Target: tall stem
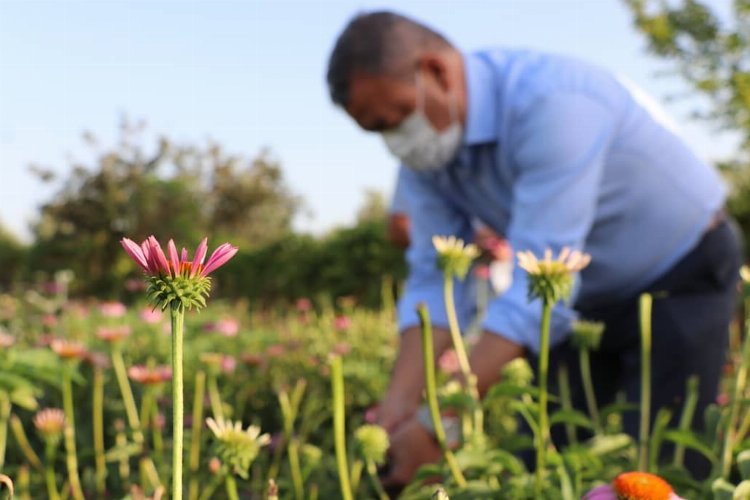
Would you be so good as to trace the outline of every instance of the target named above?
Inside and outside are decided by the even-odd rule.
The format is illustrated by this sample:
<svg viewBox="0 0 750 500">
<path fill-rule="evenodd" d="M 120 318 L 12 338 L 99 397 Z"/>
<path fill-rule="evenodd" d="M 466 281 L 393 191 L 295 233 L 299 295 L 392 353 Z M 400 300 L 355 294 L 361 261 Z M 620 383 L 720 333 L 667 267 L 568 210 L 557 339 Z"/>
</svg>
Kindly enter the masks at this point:
<svg viewBox="0 0 750 500">
<path fill-rule="evenodd" d="M 225 485 L 227 493 L 229 500 L 239 500 L 239 497 L 237 489 L 236 481 L 231 473 L 228 473 L 225 479 Z"/>
<path fill-rule="evenodd" d="M 208 384 L 207 384 L 211 408 L 214 418 L 219 419 L 224 419 L 223 410 L 223 405 L 218 387 L 216 374 L 209 370 L 208 377 Z"/>
<path fill-rule="evenodd" d="M 688 379 L 686 386 L 686 397 L 679 423 L 678 428 L 683 431 L 689 431 L 697 405 L 699 395 L 698 391 L 699 387 L 699 379 L 695 374 Z M 673 462 L 674 466 L 683 466 L 685 447 L 682 443 L 675 446 Z"/>
<path fill-rule="evenodd" d="M 425 389 L 427 401 L 431 416 L 436 438 L 453 477 L 457 484 L 462 488 L 466 486 L 466 480 L 452 452 L 448 446 L 442 422 L 438 403 L 435 370 L 433 339 L 433 335 L 428 312 L 424 304 L 420 304 L 417 309 L 419 315 L 421 326 L 422 347 L 423 353 L 425 376 Z"/>
<path fill-rule="evenodd" d="M 640 296 L 639 309 L 641 340 L 641 403 L 639 445 L 639 459 L 638 466 L 640 471 L 647 472 L 648 468 L 650 429 L 651 385 L 651 349 L 652 345 L 651 326 L 651 322 L 653 298 L 650 294 L 645 293 Z"/>
<path fill-rule="evenodd" d="M 371 460 L 367 460 L 366 469 L 372 485 L 376 491 L 379 500 L 389 500 L 389 497 L 385 491 L 378 477 L 377 470 L 377 465 Z"/>
<path fill-rule="evenodd" d="M 200 463 L 201 435 L 203 419 L 203 401 L 205 390 L 206 374 L 202 370 L 196 371 L 195 382 L 195 392 L 193 405 L 189 469 L 191 473 L 188 496 L 189 500 L 197 500 L 198 496 L 199 482 L 198 472 Z"/>
<path fill-rule="evenodd" d="M 2 470 L 4 464 L 7 444 L 7 434 L 9 419 L 10 418 L 11 404 L 8 394 L 4 391 L 0 391 L 0 470 Z"/>
<path fill-rule="evenodd" d="M 304 496 L 303 489 L 303 481 L 300 464 L 299 451 L 299 441 L 295 438 L 291 438 L 288 447 L 288 456 L 291 476 L 294 489 L 295 497 L 298 500 L 303 500 Z"/>
<path fill-rule="evenodd" d="M 47 493 L 50 500 L 59 500 L 59 494 L 56 483 L 54 465 L 56 453 L 56 447 L 59 442 L 53 442 L 49 441 L 45 443 L 45 480 L 47 489 Z"/>
<path fill-rule="evenodd" d="M 72 362 L 69 361 L 65 363 L 63 371 L 63 380 L 62 387 L 64 411 L 65 415 L 64 436 L 66 452 L 66 461 L 70 485 L 73 497 L 77 500 L 83 500 L 84 498 L 79 478 L 76 446 L 75 439 L 75 427 L 71 371 L 73 368 Z"/>
<path fill-rule="evenodd" d="M 748 375 L 748 365 L 750 365 L 750 311 L 748 307 L 750 304 L 750 300 L 746 300 L 746 318 L 745 323 L 746 331 L 741 358 L 735 379 L 734 396 L 732 399 L 729 419 L 726 431 L 725 439 L 722 456 L 722 477 L 728 480 L 731 471 L 731 467 L 733 460 L 733 450 L 737 437 L 737 428 L 741 407 L 740 401 L 744 396 Z"/>
<path fill-rule="evenodd" d="M 173 445 L 172 468 L 172 500 L 182 500 L 182 466 L 184 413 L 183 390 L 183 343 L 184 311 L 176 304 L 172 304 L 171 309 L 172 351 L 172 366 L 173 380 L 172 389 L 173 411 Z"/>
<path fill-rule="evenodd" d="M 106 470 L 105 451 L 104 436 L 103 413 L 104 385 L 104 375 L 101 367 L 94 368 L 93 394 L 92 411 L 92 418 L 93 436 L 95 456 L 95 465 L 96 489 L 98 497 L 103 498 L 106 488 Z"/>
<path fill-rule="evenodd" d="M 34 450 L 29 442 L 24 429 L 23 424 L 17 415 L 11 415 L 10 420 L 10 427 L 16 442 L 20 448 L 29 464 L 35 469 L 40 472 L 44 471 L 44 467 L 39 457 Z"/>
<path fill-rule="evenodd" d="M 593 424 L 595 433 L 602 434 L 602 423 L 600 419 L 591 373 L 590 360 L 590 350 L 584 346 L 579 349 L 579 359 L 580 369 L 586 402 Z"/>
<path fill-rule="evenodd" d="M 114 344 L 111 352 L 112 364 L 125 407 L 128 423 L 133 432 L 133 438 L 137 444 L 143 445 L 144 441 L 143 435 L 141 431 L 141 426 L 135 401 L 128 378 L 120 346 L 118 344 Z"/>
<path fill-rule="evenodd" d="M 551 300 L 543 297 L 543 303 L 538 370 L 538 376 L 539 398 L 538 404 L 539 410 L 539 430 L 537 442 L 536 459 L 535 484 L 535 497 L 540 499 L 543 488 L 544 472 L 546 464 L 546 454 L 550 441 L 550 433 L 547 410 L 548 400 L 549 343 L 550 343 L 550 329 L 552 306 Z"/>
<path fill-rule="evenodd" d="M 570 385 L 567 366 L 565 364 L 561 364 L 558 370 L 558 375 L 562 408 L 567 411 L 572 411 L 573 409 Z M 575 427 L 570 423 L 565 423 L 566 434 L 568 441 L 571 445 L 578 444 Z"/>
<path fill-rule="evenodd" d="M 333 402 L 334 434 L 335 450 L 341 493 L 344 500 L 353 500 L 348 464 L 345 440 L 345 419 L 344 386 L 342 359 L 338 356 L 334 356 L 330 361 Z"/>
<path fill-rule="evenodd" d="M 473 416 L 473 430 L 478 437 L 483 431 L 483 415 L 479 401 L 479 395 L 477 387 L 477 377 L 472 373 L 464 343 L 462 338 L 455 308 L 453 278 L 452 274 L 446 273 L 444 276 L 444 299 L 451 338 L 457 357 L 462 374 L 467 384 L 470 396 L 474 399 L 475 405 Z"/>
</svg>

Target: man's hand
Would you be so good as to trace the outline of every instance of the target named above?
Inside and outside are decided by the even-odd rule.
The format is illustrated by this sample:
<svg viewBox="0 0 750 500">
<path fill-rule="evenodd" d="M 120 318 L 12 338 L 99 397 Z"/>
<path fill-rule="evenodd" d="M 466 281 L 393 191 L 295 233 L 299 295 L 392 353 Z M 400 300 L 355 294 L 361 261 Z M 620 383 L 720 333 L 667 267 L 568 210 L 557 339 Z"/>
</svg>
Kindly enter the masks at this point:
<svg viewBox="0 0 750 500">
<path fill-rule="evenodd" d="M 411 418 L 400 426 L 390 437 L 389 463 L 390 467 L 388 475 L 383 480 L 383 485 L 388 488 L 404 486 L 410 482 L 419 468 L 424 464 L 437 462 L 441 456 L 441 451 L 433 436 L 415 418 Z"/>
</svg>

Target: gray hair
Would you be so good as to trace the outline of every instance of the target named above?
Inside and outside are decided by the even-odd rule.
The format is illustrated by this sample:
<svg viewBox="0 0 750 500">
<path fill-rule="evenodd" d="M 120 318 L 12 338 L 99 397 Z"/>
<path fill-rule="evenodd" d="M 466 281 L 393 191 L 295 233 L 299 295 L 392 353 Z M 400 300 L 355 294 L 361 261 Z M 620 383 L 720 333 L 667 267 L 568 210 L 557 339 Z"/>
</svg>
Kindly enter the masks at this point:
<svg viewBox="0 0 750 500">
<path fill-rule="evenodd" d="M 453 48 L 452 44 L 442 35 L 428 27 L 404 16 L 388 11 L 380 11 L 357 15 L 351 20 L 339 36 L 329 59 L 327 75 L 327 81 L 331 98 L 334 103 L 346 107 L 349 96 L 349 89 L 352 76 L 358 72 L 370 75 L 388 75 L 400 78 L 411 78 L 410 68 L 418 56 L 426 50 Z"/>
</svg>

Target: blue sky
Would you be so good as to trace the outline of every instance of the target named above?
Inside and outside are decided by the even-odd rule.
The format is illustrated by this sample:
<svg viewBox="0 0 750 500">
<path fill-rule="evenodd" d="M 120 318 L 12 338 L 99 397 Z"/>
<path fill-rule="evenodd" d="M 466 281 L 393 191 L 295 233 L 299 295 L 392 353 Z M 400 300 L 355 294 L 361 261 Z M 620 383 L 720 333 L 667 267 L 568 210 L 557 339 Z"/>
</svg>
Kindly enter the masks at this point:
<svg viewBox="0 0 750 500">
<path fill-rule="evenodd" d="M 0 0 L 0 172 L 0 222 L 24 238 L 39 206 L 55 189 L 40 183 L 26 168 L 36 162 L 66 175 L 70 158 L 87 159 L 87 150 L 80 138 L 83 130 L 91 131 L 105 145 L 113 143 L 121 115 L 146 121 L 154 138 L 161 133 L 183 142 L 217 141 L 232 153 L 250 156 L 267 146 L 281 162 L 291 188 L 304 197 L 310 213 L 295 220 L 297 229 L 318 232 L 352 221 L 368 187 L 390 193 L 397 167 L 376 135 L 361 133 L 347 116 L 329 103 L 323 79 L 327 58 L 335 38 L 348 19 L 358 11 L 389 8 L 417 17 L 444 33 L 464 51 L 499 45 L 528 47 L 580 56 L 624 75 L 660 99 L 681 88 L 678 80 L 654 76 L 664 65 L 645 54 L 643 39 L 631 28 L 631 20 L 620 0 L 318 1 L 253 0 L 151 1 L 74 1 Z M 683 134 L 707 160 L 727 155 L 732 140 L 718 138 L 708 125 L 685 123 L 694 101 L 667 104 L 667 108 L 683 126 Z M 726 14 L 731 0 L 711 0 L 707 2 Z"/>
</svg>

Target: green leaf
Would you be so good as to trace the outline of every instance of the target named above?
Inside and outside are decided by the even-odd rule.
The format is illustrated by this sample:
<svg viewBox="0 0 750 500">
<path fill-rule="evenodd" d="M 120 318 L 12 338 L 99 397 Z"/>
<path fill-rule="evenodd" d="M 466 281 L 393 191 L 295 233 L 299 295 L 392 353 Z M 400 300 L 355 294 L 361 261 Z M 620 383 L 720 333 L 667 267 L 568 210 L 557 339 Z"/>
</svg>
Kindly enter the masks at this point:
<svg viewBox="0 0 750 500">
<path fill-rule="evenodd" d="M 559 410 L 550 415 L 550 426 L 558 424 L 569 424 L 580 427 L 591 429 L 593 428 L 593 424 L 588 416 L 581 412 L 576 410 Z"/>
<path fill-rule="evenodd" d="M 716 455 L 711 448 L 704 443 L 696 434 L 688 430 L 671 429 L 663 432 L 663 438 L 676 444 L 679 444 L 697 451 L 702 454 L 713 463 L 717 463 L 718 459 Z"/>
<path fill-rule="evenodd" d="M 603 407 L 600 411 L 600 417 L 604 422 L 610 414 L 618 414 L 627 412 L 632 411 L 637 411 L 640 409 L 639 405 L 634 403 L 628 402 L 616 402 Z"/>
<path fill-rule="evenodd" d="M 596 456 L 603 456 L 622 451 L 626 449 L 634 444 L 632 437 L 626 434 L 613 434 L 615 435 L 596 436 L 587 442 L 589 452 Z"/>
</svg>

